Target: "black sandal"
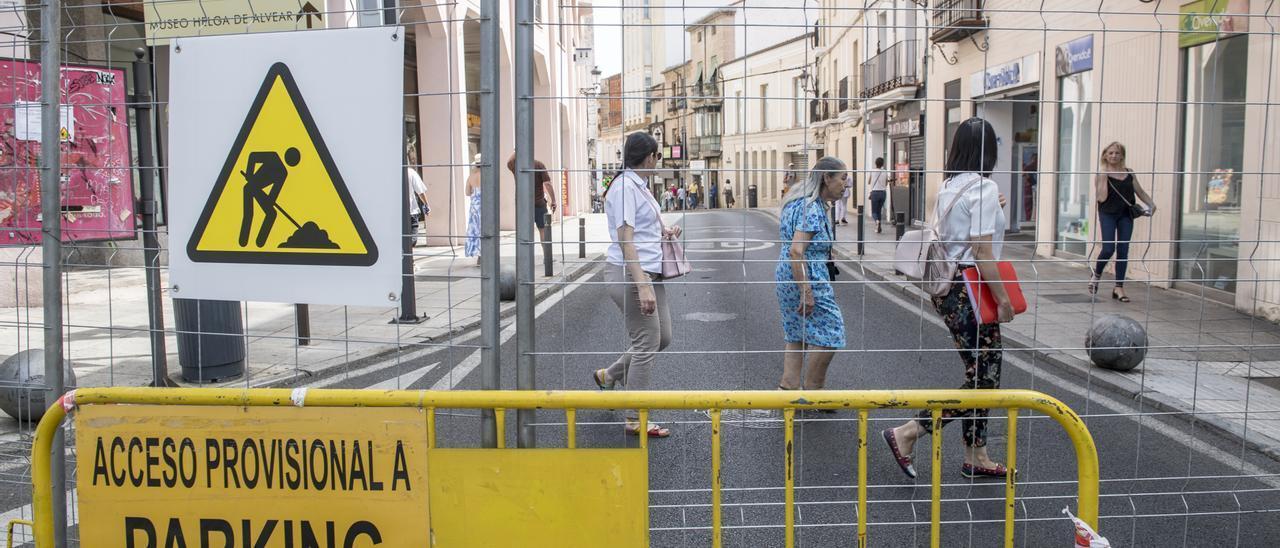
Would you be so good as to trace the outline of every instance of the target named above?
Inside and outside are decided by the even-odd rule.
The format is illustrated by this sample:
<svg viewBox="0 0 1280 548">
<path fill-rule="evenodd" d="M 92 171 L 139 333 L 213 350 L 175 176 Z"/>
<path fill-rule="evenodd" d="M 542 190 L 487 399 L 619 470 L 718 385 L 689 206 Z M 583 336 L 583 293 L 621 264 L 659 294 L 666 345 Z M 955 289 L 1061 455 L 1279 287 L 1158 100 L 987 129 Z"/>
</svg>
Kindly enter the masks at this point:
<svg viewBox="0 0 1280 548">
<path fill-rule="evenodd" d="M 1118 295 L 1115 290 L 1113 290 L 1112 297 L 1113 300 L 1117 300 L 1122 303 L 1128 303 L 1132 300 L 1126 295 Z"/>
</svg>

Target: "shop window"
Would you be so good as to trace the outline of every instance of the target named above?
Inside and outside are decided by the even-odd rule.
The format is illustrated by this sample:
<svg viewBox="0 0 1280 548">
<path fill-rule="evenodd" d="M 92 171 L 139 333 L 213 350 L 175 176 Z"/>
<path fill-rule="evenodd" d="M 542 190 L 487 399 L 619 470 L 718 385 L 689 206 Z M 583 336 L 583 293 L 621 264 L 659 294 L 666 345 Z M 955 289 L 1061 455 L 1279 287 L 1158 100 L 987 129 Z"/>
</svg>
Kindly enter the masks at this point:
<svg viewBox="0 0 1280 548">
<path fill-rule="evenodd" d="M 1178 276 L 1183 280 L 1230 292 L 1235 292 L 1239 251 L 1241 192 L 1245 131 L 1248 36 L 1237 36 L 1183 49 L 1183 97 L 1182 168 L 1178 255 Z"/>
<path fill-rule="evenodd" d="M 1059 79 L 1058 132 L 1056 193 L 1057 197 L 1056 217 L 1057 238 L 1056 249 L 1079 255 L 1087 254 L 1090 237 L 1089 213 L 1092 209 L 1091 194 L 1092 176 L 1101 153 L 1093 135 L 1092 72 L 1080 72 Z"/>
</svg>

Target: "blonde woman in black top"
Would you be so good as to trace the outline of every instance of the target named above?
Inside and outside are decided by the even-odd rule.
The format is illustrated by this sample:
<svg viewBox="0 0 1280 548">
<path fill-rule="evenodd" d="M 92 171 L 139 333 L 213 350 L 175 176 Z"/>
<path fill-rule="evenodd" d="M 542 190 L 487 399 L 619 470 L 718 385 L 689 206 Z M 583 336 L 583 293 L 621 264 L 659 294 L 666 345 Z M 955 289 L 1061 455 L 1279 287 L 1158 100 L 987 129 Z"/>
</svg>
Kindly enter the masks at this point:
<svg viewBox="0 0 1280 548">
<path fill-rule="evenodd" d="M 1152 215 L 1156 208 L 1150 195 L 1141 187 L 1132 171 L 1126 167 L 1126 149 L 1120 142 L 1113 142 L 1103 149 L 1101 157 L 1101 168 L 1094 181 L 1098 205 L 1098 223 L 1102 244 L 1088 289 L 1091 294 L 1096 294 L 1103 270 L 1114 253 L 1116 265 L 1115 287 L 1111 298 L 1127 304 L 1130 300 L 1125 293 L 1124 286 L 1130 242 L 1133 230 L 1135 214 L 1145 208 L 1134 209 L 1139 197 L 1146 206 L 1144 215 Z"/>
</svg>

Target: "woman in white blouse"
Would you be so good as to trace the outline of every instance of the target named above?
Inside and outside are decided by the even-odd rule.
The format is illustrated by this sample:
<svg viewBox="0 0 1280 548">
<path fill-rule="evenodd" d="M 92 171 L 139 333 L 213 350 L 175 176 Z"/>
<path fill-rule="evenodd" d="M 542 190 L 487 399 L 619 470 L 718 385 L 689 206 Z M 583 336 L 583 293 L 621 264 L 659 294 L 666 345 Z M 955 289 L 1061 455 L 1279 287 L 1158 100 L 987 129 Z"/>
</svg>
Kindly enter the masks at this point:
<svg viewBox="0 0 1280 548">
<path fill-rule="evenodd" d="M 607 252 L 608 265 L 605 275 L 611 299 L 623 313 L 629 343 L 627 351 L 607 368 L 593 371 L 593 380 L 601 390 L 610 390 L 619 384 L 630 390 L 644 390 L 650 387 L 650 373 L 658 352 L 666 348 L 672 337 L 671 321 L 662 278 L 662 256 L 661 241 L 664 236 L 679 237 L 681 230 L 679 226 L 664 228 L 660 216 L 660 207 L 643 177 L 650 175 L 661 158 L 656 140 L 645 132 L 635 132 L 626 137 L 623 155 L 625 169 L 614 178 L 605 195 L 605 210 L 612 243 Z M 646 432 L 649 437 L 667 437 L 671 433 L 668 429 L 650 421 Z M 639 420 L 633 416 L 626 420 L 626 433 L 639 435 Z"/>
<path fill-rule="evenodd" d="M 1000 324 L 1013 320 L 1014 310 L 996 264 L 1000 258 L 1006 222 L 998 185 L 988 178 L 996 163 L 998 146 L 993 128 L 982 118 L 970 118 L 957 129 L 945 168 L 946 177 L 935 205 L 935 216 L 946 215 L 936 221 L 939 239 L 944 243 L 948 258 L 957 265 L 957 274 L 967 267 L 976 266 L 997 302 L 999 323 L 978 324 L 963 281 L 954 281 L 948 295 L 933 298 L 933 303 L 950 331 L 966 369 L 964 389 L 999 389 L 1002 358 Z M 990 409 L 943 409 L 942 426 L 960 417 L 966 448 L 961 473 L 965 477 L 1005 477 L 1008 472 L 1005 466 L 990 460 L 987 449 L 987 417 Z M 930 410 L 923 410 L 917 417 L 896 428 L 884 430 L 882 434 L 903 472 L 910 478 L 916 477 L 911 454 L 916 441 L 925 434 L 934 433 Z"/>
</svg>

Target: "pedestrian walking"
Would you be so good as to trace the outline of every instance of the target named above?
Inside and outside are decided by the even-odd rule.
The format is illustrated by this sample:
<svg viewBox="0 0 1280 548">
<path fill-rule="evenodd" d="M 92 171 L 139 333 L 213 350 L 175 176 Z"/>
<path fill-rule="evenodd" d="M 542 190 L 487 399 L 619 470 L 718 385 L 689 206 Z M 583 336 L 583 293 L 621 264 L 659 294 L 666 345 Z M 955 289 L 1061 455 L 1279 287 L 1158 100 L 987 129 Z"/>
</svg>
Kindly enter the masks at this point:
<svg viewBox="0 0 1280 548">
<path fill-rule="evenodd" d="M 550 231 L 544 231 L 548 226 L 548 213 L 555 213 L 557 207 L 555 190 L 551 183 L 551 177 L 544 163 L 534 158 L 533 162 L 534 180 L 533 190 L 534 196 L 534 225 L 540 241 L 545 242 L 550 240 Z M 516 173 L 514 151 L 507 162 L 507 167 L 514 176 Z"/>
<path fill-rule="evenodd" d="M 686 209 L 688 202 L 688 190 L 682 186 L 678 188 L 677 194 L 678 208 L 682 210 Z"/>
<path fill-rule="evenodd" d="M 1002 360 L 1002 341 L 999 323 L 978 324 L 960 271 L 975 264 L 998 304 L 998 318 L 1001 323 L 1013 320 L 1014 311 L 996 265 L 1000 257 L 1006 221 L 998 185 L 988 178 L 996 165 L 998 145 L 993 128 L 984 120 L 976 117 L 963 122 L 956 131 L 944 171 L 946 178 L 939 191 L 935 207 L 935 222 L 948 259 L 957 265 L 957 275 L 948 294 L 931 299 L 948 328 L 965 367 L 964 389 L 999 389 Z M 987 419 L 990 409 L 943 409 L 942 426 L 962 416 L 963 439 L 966 446 L 961 473 L 966 477 L 1005 477 L 1008 472 L 1005 466 L 990 460 L 987 449 Z M 935 433 L 930 410 L 923 410 L 913 419 L 897 427 L 884 430 L 882 434 L 899 466 L 908 477 L 917 477 L 911 455 L 916 442 L 923 434 Z"/>
<path fill-rule="evenodd" d="M 837 223 L 847 225 L 847 214 L 848 202 L 851 195 L 851 190 L 854 180 L 846 175 L 843 182 L 841 196 L 834 201 L 834 217 Z"/>
<path fill-rule="evenodd" d="M 475 154 L 473 160 L 473 166 L 465 184 L 465 194 L 469 197 L 466 221 L 467 228 L 464 252 L 466 257 L 476 257 L 476 264 L 480 265 L 481 233 L 481 175 L 480 166 L 482 159 L 481 154 Z"/>
<path fill-rule="evenodd" d="M 697 209 L 699 200 L 698 199 L 700 190 L 700 184 L 695 180 L 692 185 L 689 192 L 689 198 L 690 202 L 689 207 L 691 209 Z"/>
<path fill-rule="evenodd" d="M 709 191 L 707 195 L 707 201 L 710 208 L 715 209 L 719 207 L 719 203 L 718 186 L 715 180 L 712 180 L 709 186 Z"/>
<path fill-rule="evenodd" d="M 663 257 L 661 241 L 664 236 L 679 237 L 681 230 L 679 226 L 664 228 L 656 203 L 644 178 L 650 176 L 660 157 L 656 140 L 645 132 L 634 132 L 625 141 L 623 157 L 625 167 L 605 196 L 605 209 L 612 243 L 608 250 L 605 278 L 611 299 L 623 314 L 628 342 L 628 349 L 609 368 L 593 370 L 592 379 L 601 390 L 612 390 L 619 384 L 629 390 L 646 390 L 650 388 L 650 377 L 657 353 L 667 347 L 672 337 L 672 325 L 661 274 Z M 651 421 L 645 434 L 651 437 L 668 437 L 671 431 Z M 633 414 L 626 419 L 625 432 L 640 435 L 638 418 Z"/>
<path fill-rule="evenodd" d="M 1126 149 L 1120 142 L 1112 142 L 1102 152 L 1099 172 L 1095 177 L 1095 192 L 1098 205 L 1098 222 L 1102 244 L 1088 288 L 1090 294 L 1096 294 L 1102 274 L 1109 260 L 1115 255 L 1115 283 L 1112 293 L 1112 299 L 1124 303 L 1131 302 L 1124 289 L 1129 250 L 1135 219 L 1141 216 L 1154 214 L 1156 208 L 1150 195 L 1141 187 L 1132 171 L 1126 167 Z M 1139 198 L 1146 204 L 1145 208 L 1136 203 Z"/>
<path fill-rule="evenodd" d="M 819 160 L 807 178 L 793 187 L 785 197 L 780 216 L 780 241 L 784 242 L 775 271 L 776 290 L 782 318 L 785 346 L 783 369 L 778 388 L 784 390 L 806 389 L 811 390 L 824 388 L 827 369 L 836 350 L 845 346 L 845 327 L 831 282 L 830 260 L 834 234 L 828 203 L 840 198 L 848 175 L 844 162 L 829 156 Z"/>
<path fill-rule="evenodd" d="M 663 211 L 669 211 L 672 209 L 676 191 L 674 185 L 672 185 L 663 191 Z"/>
<path fill-rule="evenodd" d="M 874 161 L 874 168 L 868 175 L 868 195 L 871 206 L 871 215 L 875 225 L 875 233 L 881 233 L 883 211 L 887 196 L 889 175 L 888 171 L 884 168 L 885 164 L 883 157 L 877 157 Z"/>
<path fill-rule="evenodd" d="M 727 208 L 733 208 L 735 205 L 735 199 L 731 180 L 726 179 L 723 191 L 725 199 L 725 203 Z"/>
<path fill-rule="evenodd" d="M 781 197 L 785 200 L 791 188 L 795 183 L 794 163 L 788 163 L 782 179 Z"/>
<path fill-rule="evenodd" d="M 410 229 L 411 247 L 415 247 L 418 242 L 418 232 L 430 210 L 427 198 L 427 188 L 417 169 L 418 160 L 415 147 L 411 145 L 406 148 L 406 176 L 408 208 L 410 220 Z"/>
</svg>

